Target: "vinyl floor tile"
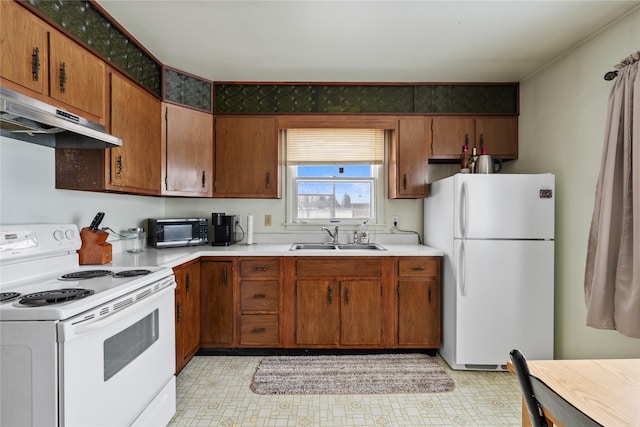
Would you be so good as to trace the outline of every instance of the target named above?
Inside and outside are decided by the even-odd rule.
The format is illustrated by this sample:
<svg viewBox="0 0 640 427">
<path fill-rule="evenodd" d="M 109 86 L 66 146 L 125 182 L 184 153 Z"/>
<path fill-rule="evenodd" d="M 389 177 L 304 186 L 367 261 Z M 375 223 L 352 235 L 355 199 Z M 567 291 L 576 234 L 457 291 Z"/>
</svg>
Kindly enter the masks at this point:
<svg viewBox="0 0 640 427">
<path fill-rule="evenodd" d="M 211 426 L 230 427 L 336 427 L 359 426 L 371 427 L 466 426 L 521 426 L 521 396 L 517 378 L 506 372 L 453 371 L 442 359 L 438 360 L 457 384 L 453 392 L 420 394 L 352 395 L 287 395 L 267 396 L 254 394 L 249 387 L 254 373 L 263 356 L 195 356 L 177 377 L 177 411 L 169 427 L 207 427 Z"/>
</svg>

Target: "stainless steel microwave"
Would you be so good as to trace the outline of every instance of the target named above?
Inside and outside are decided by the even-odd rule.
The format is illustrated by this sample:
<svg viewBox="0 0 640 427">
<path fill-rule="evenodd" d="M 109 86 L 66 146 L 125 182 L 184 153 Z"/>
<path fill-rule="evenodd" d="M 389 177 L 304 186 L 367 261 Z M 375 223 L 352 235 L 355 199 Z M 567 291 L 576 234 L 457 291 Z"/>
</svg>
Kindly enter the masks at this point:
<svg viewBox="0 0 640 427">
<path fill-rule="evenodd" d="M 150 246 L 157 248 L 161 248 L 202 245 L 208 243 L 208 222 L 206 218 L 167 218 L 163 219 L 153 218 L 148 218 L 148 242 Z"/>
</svg>

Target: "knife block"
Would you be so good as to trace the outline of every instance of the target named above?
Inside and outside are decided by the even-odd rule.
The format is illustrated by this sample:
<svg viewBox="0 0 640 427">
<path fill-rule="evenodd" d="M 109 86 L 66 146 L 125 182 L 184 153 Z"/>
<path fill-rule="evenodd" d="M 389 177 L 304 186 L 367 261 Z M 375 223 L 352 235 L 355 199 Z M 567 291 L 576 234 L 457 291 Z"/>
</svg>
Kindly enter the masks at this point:
<svg viewBox="0 0 640 427">
<path fill-rule="evenodd" d="M 80 234 L 82 243 L 81 248 L 77 251 L 79 255 L 79 264 L 83 265 L 92 264 L 105 264 L 112 261 L 112 244 L 105 242 L 110 233 L 100 230 L 92 230 L 86 227 L 81 229 Z"/>
</svg>

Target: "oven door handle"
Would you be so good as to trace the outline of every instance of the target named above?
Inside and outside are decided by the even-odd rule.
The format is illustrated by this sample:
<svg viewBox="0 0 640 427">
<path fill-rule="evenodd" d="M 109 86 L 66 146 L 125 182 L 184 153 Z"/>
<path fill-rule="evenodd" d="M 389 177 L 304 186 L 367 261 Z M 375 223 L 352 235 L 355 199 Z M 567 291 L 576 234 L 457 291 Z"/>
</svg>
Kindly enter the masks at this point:
<svg viewBox="0 0 640 427">
<path fill-rule="evenodd" d="M 79 337 L 90 332 L 107 327 L 131 315 L 134 308 L 138 311 L 142 310 L 146 307 L 152 306 L 155 301 L 169 293 L 173 295 L 175 287 L 175 280 L 171 278 L 173 284 L 164 288 L 149 296 L 132 304 L 125 306 L 114 313 L 102 318 L 92 318 L 81 322 L 70 319 L 70 321 L 59 323 L 58 328 L 59 338 L 59 342 L 65 342 Z M 98 309 L 93 311 L 100 311 Z"/>
</svg>

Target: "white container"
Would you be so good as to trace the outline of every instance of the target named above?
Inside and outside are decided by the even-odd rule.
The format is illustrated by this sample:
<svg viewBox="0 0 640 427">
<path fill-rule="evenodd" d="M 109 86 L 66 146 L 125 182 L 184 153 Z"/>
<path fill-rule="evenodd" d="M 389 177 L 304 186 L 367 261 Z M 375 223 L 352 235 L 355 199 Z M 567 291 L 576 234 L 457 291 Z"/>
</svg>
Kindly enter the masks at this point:
<svg viewBox="0 0 640 427">
<path fill-rule="evenodd" d="M 145 251 L 146 247 L 146 231 L 142 228 L 131 228 L 125 233 L 126 239 L 126 251 L 133 253 L 139 253 Z"/>
</svg>

